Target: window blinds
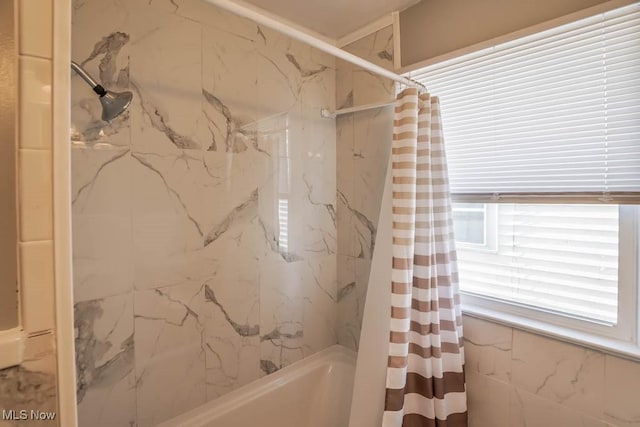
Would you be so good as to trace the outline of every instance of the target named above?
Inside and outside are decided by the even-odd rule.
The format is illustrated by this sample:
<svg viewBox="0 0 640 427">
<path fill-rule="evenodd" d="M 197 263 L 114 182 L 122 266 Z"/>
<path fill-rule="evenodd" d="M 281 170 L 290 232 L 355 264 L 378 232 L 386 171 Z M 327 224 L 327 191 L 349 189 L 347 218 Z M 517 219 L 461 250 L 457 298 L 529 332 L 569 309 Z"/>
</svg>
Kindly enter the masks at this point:
<svg viewBox="0 0 640 427">
<path fill-rule="evenodd" d="M 496 234 L 496 249 L 475 249 L 458 246 L 458 253 L 461 289 L 467 293 L 523 305 L 560 314 L 612 324 L 616 324 L 618 320 L 618 288 L 619 222 L 618 207 L 611 205 L 573 205 L 508 204 L 497 204 L 497 219 L 495 228 L 488 227 L 487 234 Z"/>
<path fill-rule="evenodd" d="M 549 197 L 557 197 L 553 202 L 640 203 L 640 2 L 628 6 L 487 49 L 430 66 L 411 74 L 412 78 L 424 83 L 441 101 L 451 189 L 454 200 L 471 202 L 504 201 L 549 202 Z"/>
</svg>

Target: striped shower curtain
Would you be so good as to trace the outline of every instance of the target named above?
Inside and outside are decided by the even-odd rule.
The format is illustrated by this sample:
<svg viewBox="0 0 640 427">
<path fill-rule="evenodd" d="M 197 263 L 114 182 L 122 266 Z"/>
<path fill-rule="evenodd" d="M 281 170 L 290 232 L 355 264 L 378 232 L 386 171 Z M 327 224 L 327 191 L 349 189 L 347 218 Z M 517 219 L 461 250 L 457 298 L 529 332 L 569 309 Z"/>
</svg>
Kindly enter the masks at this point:
<svg viewBox="0 0 640 427">
<path fill-rule="evenodd" d="M 467 425 L 467 411 L 464 375 L 464 359 L 460 300 L 458 290 L 458 277 L 447 169 L 438 99 L 411 87 L 399 94 L 396 101 L 392 150 L 393 184 L 393 241 L 391 323 L 383 427 L 406 427 L 421 426 L 455 427 Z"/>
</svg>

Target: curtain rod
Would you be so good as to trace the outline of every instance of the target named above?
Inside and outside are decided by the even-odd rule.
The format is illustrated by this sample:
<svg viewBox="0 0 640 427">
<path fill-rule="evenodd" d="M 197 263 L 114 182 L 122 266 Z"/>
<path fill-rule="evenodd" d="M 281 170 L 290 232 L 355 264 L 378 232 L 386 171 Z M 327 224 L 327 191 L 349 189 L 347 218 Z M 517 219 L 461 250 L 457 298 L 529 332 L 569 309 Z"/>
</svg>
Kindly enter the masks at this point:
<svg viewBox="0 0 640 427">
<path fill-rule="evenodd" d="M 214 5 L 282 33 L 316 48 L 374 73 L 390 79 L 408 86 L 426 90 L 426 87 L 420 83 L 397 74 L 382 67 L 365 60 L 334 45 L 318 34 L 313 34 L 305 28 L 299 26 L 283 19 L 264 10 L 241 0 L 203 0 L 208 3 Z"/>
<path fill-rule="evenodd" d="M 324 118 L 335 118 L 341 115 L 363 111 L 378 108 L 390 106 L 394 105 L 395 101 L 386 101 L 383 102 L 368 104 L 360 106 L 346 108 L 337 110 L 333 112 L 326 108 L 321 108 L 321 116 Z"/>
</svg>

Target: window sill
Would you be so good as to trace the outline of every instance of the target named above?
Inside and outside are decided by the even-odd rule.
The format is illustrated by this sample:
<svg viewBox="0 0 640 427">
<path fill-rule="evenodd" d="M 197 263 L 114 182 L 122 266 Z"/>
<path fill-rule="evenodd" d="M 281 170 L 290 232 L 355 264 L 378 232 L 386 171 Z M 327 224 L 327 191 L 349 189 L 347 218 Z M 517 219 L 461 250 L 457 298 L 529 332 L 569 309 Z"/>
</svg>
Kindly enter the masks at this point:
<svg viewBox="0 0 640 427">
<path fill-rule="evenodd" d="M 513 314 L 478 306 L 473 304 L 463 303 L 462 308 L 463 314 L 473 317 L 489 321 L 539 335 L 593 349 L 611 355 L 635 361 L 640 361 L 640 346 L 631 342 L 626 342 L 579 331 Z"/>
</svg>

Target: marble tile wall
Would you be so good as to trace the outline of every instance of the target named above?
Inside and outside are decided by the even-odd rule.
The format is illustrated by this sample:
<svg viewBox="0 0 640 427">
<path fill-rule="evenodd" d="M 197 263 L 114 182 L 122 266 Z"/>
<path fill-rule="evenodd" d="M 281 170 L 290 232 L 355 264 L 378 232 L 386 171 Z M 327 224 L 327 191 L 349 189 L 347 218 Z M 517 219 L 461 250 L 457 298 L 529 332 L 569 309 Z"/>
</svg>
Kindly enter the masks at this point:
<svg viewBox="0 0 640 427">
<path fill-rule="evenodd" d="M 464 315 L 466 371 L 470 427 L 516 427 L 520 426 L 537 427 L 555 426 L 570 427 L 621 427 L 640 426 L 639 390 L 640 378 L 640 363 L 627 360 L 553 339 L 529 333 Z"/>
<path fill-rule="evenodd" d="M 338 245 L 338 338 L 341 345 L 357 350 L 359 341 L 361 325 L 378 220 L 392 137 L 393 107 L 389 106 L 340 116 L 336 120 L 337 144 L 337 197 Z M 336 108 L 344 108 L 394 100 L 394 82 L 339 60 L 336 73 Z M 344 47 L 348 51 L 389 69 L 393 69 L 393 34 L 390 26 Z"/>
<path fill-rule="evenodd" d="M 17 9 L 18 75 L 18 166 L 17 171 L 19 211 L 18 249 L 21 325 L 26 337 L 24 359 L 22 365 L 0 370 L 0 411 L 14 411 L 18 417 L 21 411 L 25 411 L 26 420 L 6 419 L 0 415 L 0 427 L 31 426 L 55 427 L 59 425 L 58 414 L 55 339 L 55 314 L 53 248 L 52 146 L 52 48 L 53 0 L 21 0 L 14 3 Z M 36 413 L 44 419 L 33 417 Z"/>
<path fill-rule="evenodd" d="M 335 121 L 320 118 L 321 107 L 335 108 L 335 58 L 196 0 L 75 0 L 73 6 L 72 57 L 113 91 L 132 90 L 135 99 L 129 111 L 108 125 L 100 121 L 100 105 L 91 91 L 77 76 L 72 79 L 72 172 L 76 345 L 80 426 L 153 426 L 336 343 L 337 306 L 336 141 Z"/>
</svg>

